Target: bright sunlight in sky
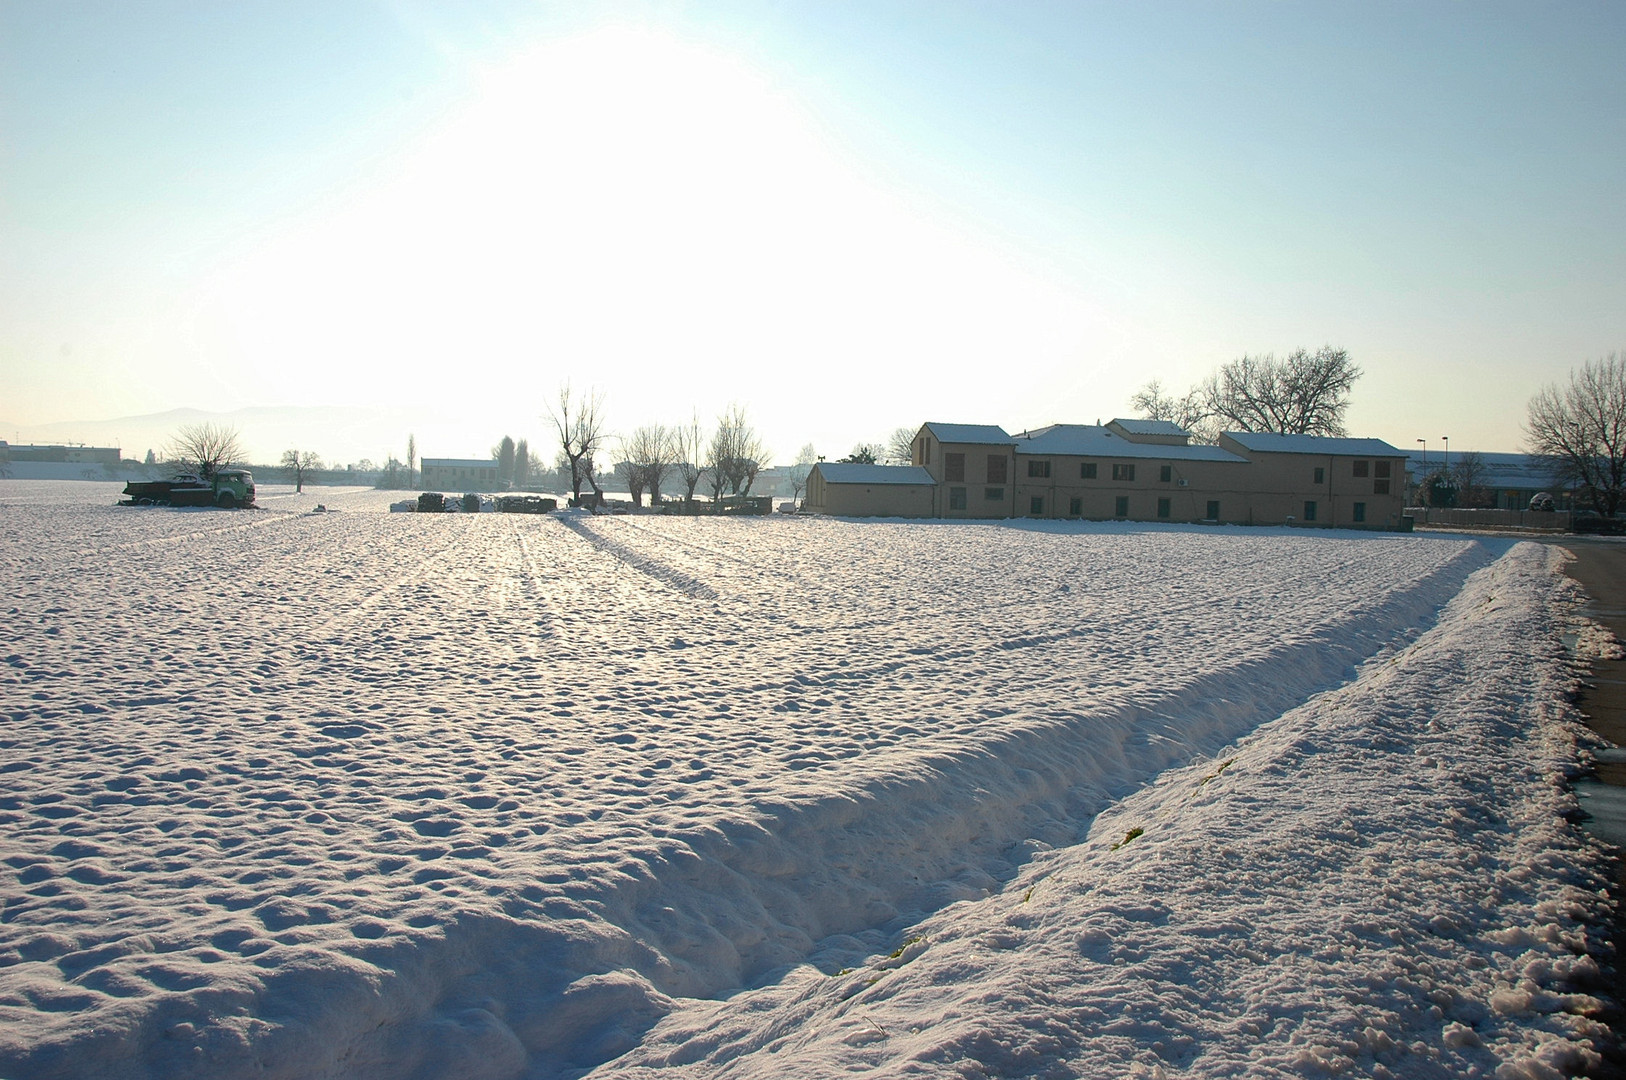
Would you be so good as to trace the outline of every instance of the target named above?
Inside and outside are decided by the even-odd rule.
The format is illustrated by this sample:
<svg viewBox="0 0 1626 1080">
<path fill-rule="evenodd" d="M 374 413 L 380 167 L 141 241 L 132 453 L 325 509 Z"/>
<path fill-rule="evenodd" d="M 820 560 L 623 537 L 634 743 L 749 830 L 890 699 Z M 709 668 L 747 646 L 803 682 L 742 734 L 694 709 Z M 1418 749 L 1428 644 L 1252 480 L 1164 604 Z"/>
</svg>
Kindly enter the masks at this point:
<svg viewBox="0 0 1626 1080">
<path fill-rule="evenodd" d="M 1083 300 L 916 209 L 865 176 L 796 104 L 739 59 L 640 28 L 616 27 L 540 45 L 484 76 L 476 100 L 423 140 L 384 185 L 355 192 L 248 256 L 211 284 L 199 314 L 210 352 L 234 357 L 257 386 L 289 376 L 321 395 L 359 401 L 374 393 L 412 403 L 479 401 L 487 377 L 534 413 L 563 378 L 613 389 L 616 415 L 674 421 L 737 397 L 766 423 L 787 424 L 830 390 L 902 404 L 917 393 L 922 361 L 939 371 L 975 371 L 981 357 L 1079 355 L 1091 321 Z M 384 356 L 406 385 L 379 387 L 380 366 L 347 361 Z M 855 383 L 851 361 L 856 355 L 868 370 Z"/>
<path fill-rule="evenodd" d="M 335 461 L 403 454 L 409 429 L 428 456 L 480 456 L 504 434 L 547 443 L 546 406 L 563 381 L 604 390 L 612 429 L 713 418 L 733 401 L 744 405 L 781 463 L 810 441 L 828 457 L 929 419 L 1025 426 L 1128 415 L 1128 397 L 1151 377 L 1178 391 L 1236 355 L 1341 344 L 1363 368 L 1350 428 L 1406 448 L 1447 433 L 1459 449 L 1518 450 L 1525 403 L 1541 384 L 1625 344 L 1626 216 L 1617 193 L 1626 158 L 1620 5 L 1051 4 L 597 4 L 562 9 L 514 0 L 469 3 L 128 5 L 89 0 L 0 8 L 0 437 L 73 439 L 72 424 L 177 409 L 344 406 L 375 413 L 310 448 Z M 290 436 L 267 419 L 243 430 L 256 460 L 275 460 Z"/>
</svg>

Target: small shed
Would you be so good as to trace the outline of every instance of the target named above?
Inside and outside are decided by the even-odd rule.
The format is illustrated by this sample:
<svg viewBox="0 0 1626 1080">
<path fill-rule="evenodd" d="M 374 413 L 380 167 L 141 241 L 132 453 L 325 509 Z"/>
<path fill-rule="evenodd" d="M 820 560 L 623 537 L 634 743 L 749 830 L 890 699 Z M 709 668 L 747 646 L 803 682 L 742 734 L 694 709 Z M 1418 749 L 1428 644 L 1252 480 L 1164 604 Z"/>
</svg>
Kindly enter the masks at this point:
<svg viewBox="0 0 1626 1080">
<path fill-rule="evenodd" d="M 804 509 L 815 512 L 843 516 L 931 517 L 935 482 L 925 467 L 820 462 L 814 466 L 809 477 Z"/>
</svg>

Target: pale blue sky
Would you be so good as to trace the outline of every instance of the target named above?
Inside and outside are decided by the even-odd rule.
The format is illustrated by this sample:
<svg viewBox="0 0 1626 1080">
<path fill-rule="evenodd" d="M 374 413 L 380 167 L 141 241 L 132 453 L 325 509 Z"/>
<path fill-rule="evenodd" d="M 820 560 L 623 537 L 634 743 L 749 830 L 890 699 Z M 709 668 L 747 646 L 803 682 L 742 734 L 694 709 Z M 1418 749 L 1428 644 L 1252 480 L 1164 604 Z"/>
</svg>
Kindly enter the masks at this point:
<svg viewBox="0 0 1626 1080">
<path fill-rule="evenodd" d="M 542 441 L 545 401 L 563 377 L 604 388 L 617 429 L 747 404 L 781 460 L 809 440 L 830 456 L 928 418 L 1022 426 L 1124 415 L 1129 393 L 1153 376 L 1178 389 L 1239 354 L 1342 344 L 1364 368 L 1350 427 L 1407 448 L 1447 433 L 1456 449 L 1517 450 L 1525 403 L 1541 384 L 1625 344 L 1626 4 L 866 3 L 92 3 L 0 1 L 0 422 L 16 426 L 195 407 L 377 403 L 408 419 L 429 454 L 479 454 L 505 432 Z M 402 447 L 315 447 L 336 459 L 403 451 Z M 279 434 L 245 432 L 270 457 Z"/>
</svg>

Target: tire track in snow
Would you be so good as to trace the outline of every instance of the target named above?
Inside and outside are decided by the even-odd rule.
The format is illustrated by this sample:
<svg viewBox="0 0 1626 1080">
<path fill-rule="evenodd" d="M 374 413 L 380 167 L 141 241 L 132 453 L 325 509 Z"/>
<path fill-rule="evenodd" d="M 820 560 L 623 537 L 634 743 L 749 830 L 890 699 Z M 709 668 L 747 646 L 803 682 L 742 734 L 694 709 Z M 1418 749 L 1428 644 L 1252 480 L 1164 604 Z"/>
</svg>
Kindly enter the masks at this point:
<svg viewBox="0 0 1626 1080">
<path fill-rule="evenodd" d="M 598 912 L 609 933 L 559 930 L 548 920 L 527 920 L 522 933 L 506 932 L 479 916 L 441 927 L 443 938 L 419 944 L 412 971 L 518 967 L 534 972 L 522 985 L 549 1010 L 567 1008 L 570 1028 L 524 1029 L 530 1070 L 537 1075 L 609 1061 L 629 1045 L 596 1042 L 591 1034 L 614 1022 L 642 1031 L 686 998 L 717 998 L 803 960 L 837 935 L 884 938 L 955 902 L 989 896 L 1014 877 L 1032 852 L 1082 842 L 1094 820 L 1168 769 L 1206 758 L 1345 680 L 1348 670 L 1401 639 L 1410 639 L 1489 557 L 1479 548 L 1366 609 L 1281 640 L 1268 652 L 1169 688 L 1154 701 L 1105 703 L 1094 709 L 1054 708 L 994 737 L 918 754 L 899 772 L 858 781 L 846 790 L 783 795 L 700 825 L 674 828 L 608 877 L 583 884 L 569 903 Z M 539 1006 L 519 999 L 506 1004 L 505 1015 L 530 1016 Z M 436 1001 L 436 985 L 423 985 L 415 996 Z M 427 1028 L 447 1022 L 433 1011 L 420 1022 Z"/>
<path fill-rule="evenodd" d="M 209 539 L 271 526 L 285 524 L 303 515 L 287 511 L 259 510 L 232 511 L 262 514 L 267 516 L 241 523 L 214 529 L 203 529 L 111 545 L 104 550 L 130 550 L 146 547 L 154 547 Z M 213 512 L 213 508 L 200 508 L 201 510 Z M 155 507 L 147 509 L 158 510 L 163 509 Z"/>
<path fill-rule="evenodd" d="M 374 591 L 343 612 L 313 627 L 309 635 L 311 640 L 337 644 L 366 616 L 385 601 L 393 599 L 400 589 L 423 582 L 435 568 L 448 566 L 451 562 L 450 553 L 464 543 L 464 536 L 448 531 L 435 550 L 419 559 L 405 572 L 385 586 Z"/>
</svg>

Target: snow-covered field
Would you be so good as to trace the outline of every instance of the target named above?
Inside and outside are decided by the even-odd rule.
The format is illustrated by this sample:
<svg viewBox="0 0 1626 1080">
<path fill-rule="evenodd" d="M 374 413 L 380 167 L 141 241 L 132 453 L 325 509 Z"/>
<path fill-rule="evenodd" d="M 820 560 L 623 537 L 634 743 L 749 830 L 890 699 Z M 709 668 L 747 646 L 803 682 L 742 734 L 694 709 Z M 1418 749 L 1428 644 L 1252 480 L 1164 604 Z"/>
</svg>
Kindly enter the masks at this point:
<svg viewBox="0 0 1626 1080">
<path fill-rule="evenodd" d="M 1562 643 L 1576 616 L 1555 548 L 1446 537 L 1049 523 L 1034 525 L 387 514 L 388 493 L 263 487 L 256 511 L 115 508 L 118 485 L 0 481 L 0 571 L 7 617 L 0 659 L 0 1077 L 431 1078 L 742 1076 L 1557 1076 L 1584 1067 L 1607 1037 L 1590 996 L 1604 939 L 1606 853 L 1569 822 L 1577 803 L 1565 784 L 1586 739 L 1565 699 L 1575 675 Z"/>
</svg>

